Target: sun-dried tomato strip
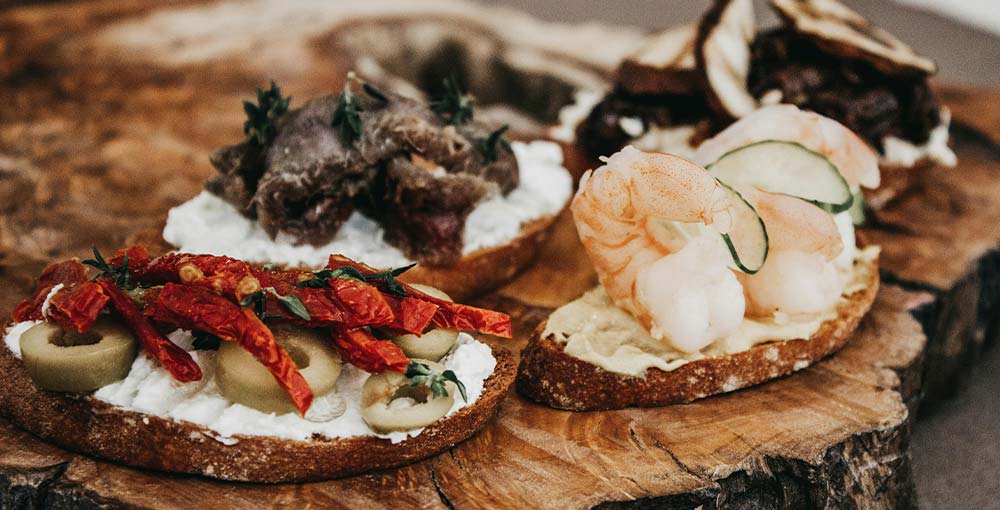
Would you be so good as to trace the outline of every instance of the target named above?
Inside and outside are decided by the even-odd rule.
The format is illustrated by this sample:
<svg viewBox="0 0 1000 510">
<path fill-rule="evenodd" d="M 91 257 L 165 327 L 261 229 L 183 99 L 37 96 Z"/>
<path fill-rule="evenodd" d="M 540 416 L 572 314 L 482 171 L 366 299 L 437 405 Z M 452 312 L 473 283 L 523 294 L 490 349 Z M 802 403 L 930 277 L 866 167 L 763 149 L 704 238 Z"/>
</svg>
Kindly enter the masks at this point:
<svg viewBox="0 0 1000 510">
<path fill-rule="evenodd" d="M 111 282 L 100 278 L 97 282 L 109 298 L 114 308 L 143 347 L 145 351 L 159 361 L 164 368 L 170 373 L 173 378 L 181 382 L 187 382 L 200 380 L 202 376 L 200 368 L 188 353 L 173 343 L 155 328 L 134 303 L 123 291 Z"/>
<path fill-rule="evenodd" d="M 301 301 L 308 311 L 311 319 L 304 324 L 313 327 L 329 326 L 336 323 L 351 326 L 381 326 L 393 323 L 395 317 L 388 301 L 377 288 L 353 279 L 334 278 L 329 280 L 327 287 L 314 288 L 310 287 L 298 287 L 296 283 L 314 276 L 312 272 L 271 270 L 273 271 L 255 271 L 254 274 L 263 288 L 274 288 L 277 293 L 283 296 L 293 295 Z M 276 296 L 267 294 L 267 316 L 278 315 L 294 321 L 303 322 L 278 304 Z"/>
<path fill-rule="evenodd" d="M 86 267 L 77 260 L 70 260 L 49 265 L 39 276 L 36 288 L 32 296 L 24 300 L 15 307 L 12 315 L 15 321 L 39 320 L 43 319 L 41 307 L 52 288 L 59 284 L 67 285 L 86 281 Z"/>
<path fill-rule="evenodd" d="M 370 373 L 378 373 L 389 371 L 404 372 L 410 361 L 399 347 L 394 343 L 388 340 L 380 340 L 375 338 L 370 331 L 364 328 L 350 328 L 342 326 L 334 326 L 331 330 L 333 345 L 346 361 Z"/>
<path fill-rule="evenodd" d="M 228 341 L 235 341 L 250 353 L 268 369 L 282 388 L 287 392 L 296 408 L 304 414 L 312 402 L 313 393 L 288 353 L 279 346 L 272 333 L 249 308 L 243 308 L 206 288 L 167 283 L 156 297 L 161 314 L 166 313 L 172 314 L 174 324 L 185 329 L 204 331 Z"/>
<path fill-rule="evenodd" d="M 392 308 L 395 318 L 393 322 L 387 325 L 388 328 L 400 333 L 421 334 L 430 326 L 440 309 L 438 305 L 411 297 L 400 298 L 395 296 L 387 295 L 386 298 Z"/>
<path fill-rule="evenodd" d="M 151 260 L 146 265 L 133 267 L 130 261 L 130 272 L 141 284 L 156 285 L 171 282 L 206 287 L 226 296 L 232 297 L 237 302 L 261 288 L 253 275 L 254 270 L 250 264 L 230 257 L 209 255 L 197 255 L 182 253 L 171 253 Z"/>
<path fill-rule="evenodd" d="M 433 318 L 433 322 L 436 326 L 444 328 L 476 331 L 482 333 L 508 338 L 512 337 L 512 327 L 509 316 L 503 313 L 451 302 L 439 299 L 421 292 L 409 285 L 402 284 L 406 292 L 414 298 L 437 305 L 439 309 Z M 351 260 L 341 255 L 330 255 L 327 267 L 333 269 L 348 266 L 355 268 L 363 274 L 373 274 L 378 272 L 369 266 Z"/>
<path fill-rule="evenodd" d="M 93 325 L 109 300 L 101 285 L 94 282 L 83 282 L 85 283 L 70 284 L 60 290 L 50 299 L 47 314 L 47 318 L 64 329 L 82 333 L 90 330 Z"/>
<path fill-rule="evenodd" d="M 128 254 L 129 269 L 132 274 L 140 273 L 150 264 L 151 260 L 150 256 L 147 250 L 144 246 L 137 245 L 118 250 L 107 262 L 112 266 L 120 266 L 124 261 L 124 256 Z"/>
</svg>

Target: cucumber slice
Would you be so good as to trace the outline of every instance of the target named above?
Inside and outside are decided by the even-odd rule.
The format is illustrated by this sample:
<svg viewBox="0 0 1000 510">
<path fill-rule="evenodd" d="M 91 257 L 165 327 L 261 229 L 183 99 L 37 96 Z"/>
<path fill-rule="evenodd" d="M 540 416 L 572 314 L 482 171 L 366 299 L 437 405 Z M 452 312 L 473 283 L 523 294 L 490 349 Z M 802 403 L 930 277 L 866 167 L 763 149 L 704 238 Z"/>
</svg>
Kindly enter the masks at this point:
<svg viewBox="0 0 1000 510">
<path fill-rule="evenodd" d="M 728 233 L 721 234 L 732 256 L 735 266 L 744 273 L 753 274 L 760 270 L 766 260 L 769 248 L 768 237 L 764 223 L 752 205 L 748 202 L 735 190 L 726 184 L 720 181 L 720 185 L 731 194 L 733 221 Z"/>
<path fill-rule="evenodd" d="M 854 226 L 862 226 L 866 221 L 866 217 L 864 196 L 862 191 L 858 190 L 854 195 L 854 200 L 849 210 Z"/>
<path fill-rule="evenodd" d="M 735 187 L 754 186 L 765 191 L 790 195 L 809 201 L 835 214 L 849 209 L 853 202 L 853 195 L 846 181 L 835 165 L 826 157 L 797 143 L 784 141 L 768 140 L 750 144 L 733 150 L 725 154 L 706 168 L 719 180 Z"/>
</svg>

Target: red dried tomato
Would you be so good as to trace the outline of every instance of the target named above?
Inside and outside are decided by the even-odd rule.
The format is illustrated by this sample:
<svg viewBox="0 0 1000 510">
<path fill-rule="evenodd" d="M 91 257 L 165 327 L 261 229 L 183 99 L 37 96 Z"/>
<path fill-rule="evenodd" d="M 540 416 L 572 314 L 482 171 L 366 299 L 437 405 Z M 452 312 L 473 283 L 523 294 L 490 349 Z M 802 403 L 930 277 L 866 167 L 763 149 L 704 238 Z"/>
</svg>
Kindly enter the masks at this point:
<svg viewBox="0 0 1000 510">
<path fill-rule="evenodd" d="M 60 290 L 50 299 L 47 316 L 50 320 L 66 330 L 71 330 L 81 333 L 89 331 L 109 300 L 102 287 L 94 282 L 83 282 L 85 283 L 70 284 Z"/>
<path fill-rule="evenodd" d="M 333 345 L 346 361 L 370 373 L 379 373 L 387 371 L 405 372 L 410 361 L 399 347 L 394 343 L 388 340 L 380 340 L 375 338 L 370 331 L 364 328 L 350 328 L 342 326 L 335 326 L 331 329 Z"/>
<path fill-rule="evenodd" d="M 111 301 L 112 305 L 141 344 L 147 353 L 156 358 L 167 371 L 178 381 L 185 382 L 200 380 L 202 376 L 200 368 L 188 353 L 170 341 L 152 325 L 135 304 L 121 289 L 106 279 L 96 280 Z"/>
<path fill-rule="evenodd" d="M 267 368 L 290 397 L 297 409 L 304 414 L 314 398 L 311 390 L 287 352 L 279 346 L 272 333 L 249 308 L 243 308 L 206 288 L 167 283 L 157 295 L 157 309 L 158 319 L 169 320 L 175 325 L 184 329 L 203 331 L 229 341 L 235 341 L 250 353 Z"/>
<path fill-rule="evenodd" d="M 33 295 L 20 303 L 14 308 L 13 317 L 15 321 L 43 320 L 41 309 L 47 296 L 53 287 L 59 284 L 65 285 L 86 282 L 86 266 L 76 260 L 70 260 L 49 265 L 39 276 L 37 285 Z"/>
</svg>

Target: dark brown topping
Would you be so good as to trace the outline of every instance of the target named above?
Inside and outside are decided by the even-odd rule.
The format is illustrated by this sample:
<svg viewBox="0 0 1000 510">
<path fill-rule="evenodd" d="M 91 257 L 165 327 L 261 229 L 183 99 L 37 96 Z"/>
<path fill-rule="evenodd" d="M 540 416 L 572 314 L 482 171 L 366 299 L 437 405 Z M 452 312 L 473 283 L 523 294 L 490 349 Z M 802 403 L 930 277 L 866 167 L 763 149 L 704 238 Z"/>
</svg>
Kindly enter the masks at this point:
<svg viewBox="0 0 1000 510">
<path fill-rule="evenodd" d="M 759 105 L 746 89 L 747 77 L 750 71 L 750 45 L 754 37 L 755 23 L 752 0 L 717 0 L 699 24 L 695 48 L 697 64 L 706 85 L 705 92 L 710 103 L 718 114 L 734 120 L 753 112 Z"/>
<path fill-rule="evenodd" d="M 940 108 L 928 85 L 927 78 L 922 76 L 900 77 L 888 77 L 881 71 L 865 61 L 834 56 L 822 49 L 808 36 L 784 28 L 760 34 L 754 43 L 749 88 L 754 96 L 760 98 L 770 94 L 780 94 L 780 101 L 811 110 L 841 122 L 875 147 L 881 148 L 884 136 L 893 135 L 919 144 L 926 142 L 932 129 L 940 123 Z"/>
<path fill-rule="evenodd" d="M 772 0 L 772 5 L 788 26 L 801 33 L 809 35 L 818 45 L 831 54 L 851 59 L 860 59 L 868 62 L 879 70 L 891 76 L 929 75 L 936 72 L 936 65 L 932 60 L 918 55 L 907 45 L 884 30 L 874 26 L 859 14 L 835 0 Z"/>
<path fill-rule="evenodd" d="M 470 119 L 459 126 L 450 125 L 423 103 L 395 94 L 357 87 L 340 94 L 313 99 L 300 108 L 288 112 L 277 121 L 273 141 L 264 148 L 250 141 L 217 150 L 212 156 L 212 163 L 220 173 L 210 178 L 205 188 L 231 203 L 246 216 L 257 219 L 268 235 L 287 234 L 297 243 L 323 244 L 330 241 L 354 210 L 361 209 L 385 224 L 388 242 L 402 249 L 408 256 L 426 264 L 447 265 L 460 258 L 465 219 L 477 202 L 493 192 L 507 193 L 519 184 L 516 158 L 496 139 L 492 146 L 496 150 L 485 156 L 477 141 L 489 139 L 494 130 Z"/>
<path fill-rule="evenodd" d="M 644 45 L 631 55 L 622 61 L 617 72 L 617 82 L 625 90 L 632 94 L 691 94 L 700 88 L 700 79 L 697 71 L 694 50 L 696 27 L 693 23 L 661 32 L 655 35 Z"/>
</svg>

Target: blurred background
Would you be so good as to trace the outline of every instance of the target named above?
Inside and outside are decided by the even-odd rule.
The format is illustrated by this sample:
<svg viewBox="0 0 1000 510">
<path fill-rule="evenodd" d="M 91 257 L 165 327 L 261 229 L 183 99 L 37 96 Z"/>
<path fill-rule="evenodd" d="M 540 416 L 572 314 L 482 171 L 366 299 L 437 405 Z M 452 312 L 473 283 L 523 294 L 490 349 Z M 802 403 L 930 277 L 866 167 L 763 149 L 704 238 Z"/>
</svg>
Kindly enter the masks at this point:
<svg viewBox="0 0 1000 510">
<path fill-rule="evenodd" d="M 913 459 L 920 505 L 930 509 L 1000 509 L 1000 355 L 1000 350 L 992 349 L 974 368 L 963 388 L 956 388 L 957 396 L 919 418 L 913 432 Z M 876 24 L 886 29 L 921 53 L 934 59 L 939 65 L 938 82 L 979 87 L 1000 87 L 1000 0 L 917 0 L 873 1 L 841 0 Z M 487 4 L 507 6 L 523 10 L 543 19 L 568 22 L 594 22 L 634 26 L 648 30 L 664 29 L 700 17 L 710 2 L 706 0 L 631 0 L 623 3 L 600 0 L 480 0 Z M 765 1 L 756 0 L 759 23 L 769 24 L 777 21 Z"/>
<path fill-rule="evenodd" d="M 1000 0 L 880 0 L 876 1 L 842 0 L 848 5 L 889 31 L 922 53 L 936 60 L 940 67 L 939 77 L 942 81 L 977 86 L 1000 86 Z M 479 0 L 486 4 L 507 6 L 527 11 L 543 19 L 576 22 L 592 21 L 613 24 L 625 24 L 653 30 L 667 28 L 683 22 L 697 19 L 709 3 L 705 0 L 630 0 L 625 2 L 594 0 Z M 756 0 L 758 17 L 767 25 L 776 19 L 764 1 Z"/>
</svg>

